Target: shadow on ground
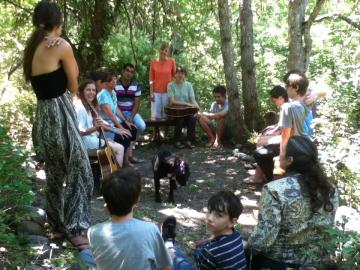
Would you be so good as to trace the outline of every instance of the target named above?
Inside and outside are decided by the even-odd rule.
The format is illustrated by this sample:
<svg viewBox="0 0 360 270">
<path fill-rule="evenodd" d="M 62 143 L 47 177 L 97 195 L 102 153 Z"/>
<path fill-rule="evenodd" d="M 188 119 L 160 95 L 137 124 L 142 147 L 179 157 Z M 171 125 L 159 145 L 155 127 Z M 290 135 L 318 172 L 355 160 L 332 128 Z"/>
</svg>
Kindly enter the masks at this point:
<svg viewBox="0 0 360 270">
<path fill-rule="evenodd" d="M 205 216 L 206 206 L 208 198 L 214 193 L 223 189 L 227 189 L 232 191 L 241 198 L 244 210 L 238 221 L 240 231 L 246 239 L 253 226 L 257 223 L 256 219 L 258 212 L 258 202 L 260 194 L 260 187 L 242 183 L 242 179 L 248 176 L 247 172 L 244 168 L 244 164 L 237 158 L 232 156 L 232 149 L 228 148 L 210 149 L 202 147 L 198 147 L 193 149 L 183 149 L 179 150 L 168 144 L 163 144 L 160 146 L 153 142 L 140 145 L 134 152 L 137 158 L 141 158 L 144 162 L 136 165 L 136 169 L 140 172 L 143 178 L 143 187 L 140 201 L 135 210 L 135 216 L 142 219 L 160 224 L 165 217 L 169 215 L 175 215 L 178 222 L 176 242 L 188 251 L 195 241 L 210 236 L 206 231 Z M 156 203 L 154 200 L 154 188 L 151 164 L 151 159 L 160 147 L 185 156 L 190 166 L 191 173 L 190 180 L 186 187 L 179 187 L 175 192 L 175 205 L 167 203 Z M 106 220 L 107 218 L 103 210 L 104 201 L 100 198 L 94 198 L 92 202 L 93 216 L 93 223 Z M 168 188 L 168 181 L 162 179 L 161 188 L 162 198 L 167 198 Z"/>
</svg>

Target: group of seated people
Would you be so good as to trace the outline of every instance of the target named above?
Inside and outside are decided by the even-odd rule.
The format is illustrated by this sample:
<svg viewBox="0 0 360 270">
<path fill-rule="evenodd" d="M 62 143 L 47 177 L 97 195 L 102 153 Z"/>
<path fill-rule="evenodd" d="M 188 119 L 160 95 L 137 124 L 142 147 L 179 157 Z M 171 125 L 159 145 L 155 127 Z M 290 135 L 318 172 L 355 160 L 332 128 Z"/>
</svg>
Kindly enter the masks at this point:
<svg viewBox="0 0 360 270">
<path fill-rule="evenodd" d="M 275 270 L 298 269 L 319 269 L 329 259 L 323 245 L 325 228 L 332 225 L 339 201 L 337 191 L 325 175 L 320 165 L 316 145 L 306 136 L 291 136 L 284 151 L 286 175 L 282 178 L 265 184 L 262 191 L 260 203 L 259 220 L 246 242 L 235 228 L 243 209 L 240 199 L 231 191 L 223 190 L 212 195 L 208 201 L 206 217 L 207 229 L 211 234 L 210 238 L 197 241 L 193 248 L 193 261 L 188 258 L 176 243 L 176 217 L 168 216 L 162 224 L 160 230 L 152 223 L 134 218 L 134 207 L 139 201 L 142 186 L 140 174 L 131 167 L 116 172 L 104 180 L 102 190 L 107 212 L 110 216 L 110 220 L 94 225 L 88 230 L 89 248 L 81 251 L 80 256 L 84 262 L 96 269 L 176 269 L 180 270 L 201 269 L 266 269 Z M 304 255 L 311 250 L 311 255 Z"/>
<path fill-rule="evenodd" d="M 185 147 L 194 148 L 196 122 L 198 121 L 203 130 L 205 131 L 209 138 L 209 142 L 207 143 L 207 147 L 213 147 L 215 148 L 221 145 L 225 127 L 225 122 L 228 111 L 228 101 L 226 98 L 226 90 L 225 86 L 216 86 L 213 90 L 213 96 L 215 101 L 212 104 L 209 111 L 202 111 L 200 107 L 196 101 L 194 91 L 191 83 L 186 80 L 187 70 L 183 67 L 177 66 L 173 81 L 167 85 L 167 93 L 169 100 L 169 104 L 174 105 L 188 107 L 194 107 L 198 109 L 198 113 L 175 118 L 175 130 L 174 135 L 175 147 L 180 149 Z M 185 144 L 181 143 L 182 128 L 186 126 L 187 134 Z"/>
<path fill-rule="evenodd" d="M 133 150 L 138 134 L 142 134 L 145 129 L 145 122 L 138 113 L 139 103 L 139 98 L 141 94 L 141 90 L 138 86 L 132 79 L 135 69 L 132 64 L 125 64 L 122 70 L 122 76 L 118 81 L 115 72 L 105 69 L 99 70 L 90 74 L 89 79 L 85 79 L 79 86 L 77 97 L 73 98 L 78 120 L 79 130 L 87 149 L 99 149 L 105 145 L 105 138 L 113 152 L 119 166 L 133 166 L 133 164 L 140 161 L 133 156 Z"/>
<path fill-rule="evenodd" d="M 207 228 L 212 235 L 209 239 L 198 241 L 194 249 L 194 264 L 175 243 L 176 218 L 171 216 L 166 219 L 159 230 L 155 225 L 145 221 L 141 221 L 133 217 L 134 206 L 138 203 L 142 185 L 140 174 L 130 167 L 114 173 L 103 181 L 102 192 L 110 220 L 93 226 L 88 231 L 89 247 L 80 252 L 83 261 L 95 269 L 243 269 L 270 269 L 279 270 L 291 268 L 297 269 L 301 266 L 320 266 L 327 256 L 321 246 L 324 239 L 324 228 L 331 225 L 339 202 L 336 188 L 329 181 L 320 165 L 316 146 L 305 132 L 305 120 L 313 103 L 319 95 L 313 93 L 305 99 L 308 83 L 306 75 L 293 71 L 286 75 L 286 90 L 278 85 L 270 93 L 273 103 L 281 108 L 279 124 L 266 129 L 271 134 L 277 134 L 278 138 L 271 142 L 273 138 L 262 141 L 255 155 L 262 179 L 267 182 L 263 187 L 260 202 L 259 222 L 246 242 L 234 227 L 243 209 L 239 198 L 230 191 L 221 191 L 212 195 L 208 201 L 206 218 Z M 134 82 L 127 80 L 134 72 L 134 67 L 129 63 L 123 67 L 121 80 L 117 82 L 115 74 L 105 70 L 93 74 L 93 80 L 87 79 L 79 85 L 78 99 L 74 101 L 78 117 L 80 131 L 88 148 L 96 148 L 104 144 L 98 133 L 98 128 L 102 127 L 119 164 L 129 164 L 136 161 L 132 154 L 132 148 L 138 132 L 143 132 L 145 125 L 138 113 L 140 90 Z M 221 138 L 210 128 L 212 120 L 223 127 L 227 110 L 226 89 L 222 86 L 216 86 L 213 91 L 215 100 L 210 111 L 180 119 L 175 131 L 175 138 L 180 142 L 181 127 L 194 128 L 197 119 L 210 137 L 209 146 L 220 142 Z M 198 106 L 191 85 L 185 82 L 186 71 L 178 66 L 174 78 L 174 82 L 169 84 L 169 100 L 172 104 Z M 273 180 L 273 162 L 274 152 L 280 156 L 280 164 L 285 173 L 281 179 Z M 195 134 L 188 130 L 188 140 L 194 139 Z M 311 256 L 303 256 L 307 250 L 311 250 Z M 271 154 L 260 152 L 263 148 L 267 151 L 271 149 Z"/>
<path fill-rule="evenodd" d="M 316 100 L 320 97 L 325 96 L 326 92 L 321 89 L 313 89 L 309 88 L 309 81 L 305 74 L 298 70 L 291 70 L 284 76 L 283 80 L 287 89 L 279 85 L 275 86 L 270 92 L 270 97 L 273 104 L 280 109 L 280 116 L 277 124 L 266 127 L 262 132 L 259 138 L 254 156 L 257 163 L 255 174 L 245 179 L 244 182 L 249 183 L 262 183 L 270 181 L 274 179 L 274 157 L 279 156 L 280 168 L 284 165 L 284 150 L 290 137 L 296 135 L 306 136 L 314 141 L 314 133 L 311 124 L 313 116 L 312 109 Z"/>
<path fill-rule="evenodd" d="M 141 89 L 134 79 L 135 68 L 132 64 L 128 63 L 123 66 L 120 79 L 117 79 L 116 74 L 110 70 L 104 69 L 100 69 L 89 74 L 89 78 L 84 80 L 79 86 L 77 97 L 74 98 L 74 103 L 78 119 L 80 131 L 86 146 L 89 149 L 98 149 L 104 146 L 105 143 L 101 136 L 105 136 L 116 157 L 117 163 L 121 166 L 131 166 L 138 161 L 133 155 L 132 151 L 134 147 L 137 137 L 144 133 L 146 126 L 145 122 L 138 112 L 140 104 Z M 188 147 L 193 149 L 195 138 L 195 127 L 197 120 L 209 137 L 208 147 L 216 147 L 220 145 L 224 131 L 225 123 L 225 119 L 228 109 L 228 102 L 226 98 L 226 88 L 223 86 L 216 86 L 213 91 L 213 95 L 215 100 L 211 106 L 209 112 L 202 112 L 196 101 L 193 89 L 191 84 L 185 80 L 186 74 L 186 70 L 182 67 L 177 67 L 174 77 L 174 81 L 168 84 L 168 98 L 170 104 L 186 106 L 194 106 L 199 109 L 199 113 L 190 116 L 178 117 L 175 120 L 176 123 L 174 133 L 175 147 L 180 148 Z M 184 126 L 187 128 L 187 139 L 184 145 L 181 141 L 182 130 Z M 104 134 L 99 133 L 99 127 L 102 127 Z"/>
</svg>

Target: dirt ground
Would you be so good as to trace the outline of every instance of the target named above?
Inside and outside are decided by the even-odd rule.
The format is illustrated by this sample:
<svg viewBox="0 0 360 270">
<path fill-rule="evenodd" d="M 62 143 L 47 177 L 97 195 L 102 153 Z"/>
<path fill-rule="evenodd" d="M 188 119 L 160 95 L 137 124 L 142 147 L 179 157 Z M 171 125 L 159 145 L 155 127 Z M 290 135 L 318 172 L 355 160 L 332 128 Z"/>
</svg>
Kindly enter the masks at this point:
<svg viewBox="0 0 360 270">
<path fill-rule="evenodd" d="M 136 165 L 136 168 L 141 174 L 143 178 L 143 187 L 140 201 L 135 210 L 135 217 L 160 224 L 168 215 L 174 215 L 178 221 L 176 242 L 189 253 L 192 245 L 198 240 L 208 237 L 210 235 L 206 232 L 205 215 L 206 205 L 209 197 L 214 193 L 223 189 L 228 189 L 232 191 L 241 198 L 244 210 L 238 221 L 239 223 L 238 228 L 245 238 L 257 222 L 256 219 L 258 212 L 258 202 L 260 194 L 260 187 L 243 183 L 242 179 L 248 176 L 248 172 L 244 167 L 244 162 L 233 156 L 232 157 L 232 148 L 208 149 L 203 144 L 193 149 L 184 149 L 178 150 L 168 143 L 159 145 L 154 142 L 147 142 L 137 147 L 134 153 L 136 157 L 145 161 Z M 154 199 L 154 188 L 151 164 L 151 159 L 160 148 L 166 148 L 172 152 L 184 156 L 189 164 L 191 173 L 190 180 L 185 187 L 178 186 L 178 188 L 175 192 L 175 205 L 167 203 L 156 203 Z M 92 204 L 93 223 L 100 222 L 107 219 L 103 209 L 104 200 L 99 197 L 93 199 Z M 161 181 L 161 192 L 163 201 L 166 201 L 169 188 L 167 178 Z"/>
</svg>

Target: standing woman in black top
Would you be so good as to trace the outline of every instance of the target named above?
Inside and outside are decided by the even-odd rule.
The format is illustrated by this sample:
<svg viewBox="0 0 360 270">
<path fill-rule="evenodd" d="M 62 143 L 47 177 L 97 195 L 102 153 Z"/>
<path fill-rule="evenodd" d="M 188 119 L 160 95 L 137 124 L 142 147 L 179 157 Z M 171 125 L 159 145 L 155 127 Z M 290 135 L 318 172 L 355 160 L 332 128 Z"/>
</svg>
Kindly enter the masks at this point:
<svg viewBox="0 0 360 270">
<path fill-rule="evenodd" d="M 45 159 L 46 185 L 46 208 L 50 223 L 54 232 L 53 236 L 65 236 L 72 244 L 80 248 L 86 248 L 87 241 L 86 236 L 82 235 L 83 231 L 90 227 L 90 202 L 93 186 L 93 178 L 87 152 L 77 127 L 75 112 L 69 90 L 74 94 L 78 87 L 77 79 L 78 69 L 70 43 L 60 38 L 62 30 L 62 15 L 59 7 L 55 2 L 41 1 L 35 7 L 32 20 L 35 29 L 27 43 L 24 53 L 24 73 L 26 81 L 30 81 L 37 97 L 36 125 L 33 133 L 38 143 L 39 150 Z M 56 40 L 60 41 L 58 46 L 47 47 L 48 40 Z"/>
</svg>

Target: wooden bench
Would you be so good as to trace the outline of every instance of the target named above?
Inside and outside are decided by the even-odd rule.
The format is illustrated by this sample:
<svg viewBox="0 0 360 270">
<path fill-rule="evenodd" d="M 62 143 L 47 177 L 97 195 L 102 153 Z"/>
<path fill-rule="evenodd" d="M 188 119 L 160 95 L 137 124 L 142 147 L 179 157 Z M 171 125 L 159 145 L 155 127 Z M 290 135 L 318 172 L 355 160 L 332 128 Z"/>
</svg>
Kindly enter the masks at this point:
<svg viewBox="0 0 360 270">
<path fill-rule="evenodd" d="M 166 119 L 146 119 L 145 122 L 147 127 L 153 127 L 154 131 L 154 136 L 153 140 L 157 142 L 158 143 L 160 143 L 161 140 L 160 127 L 164 127 L 175 126 L 175 120 L 170 118 Z"/>
</svg>

